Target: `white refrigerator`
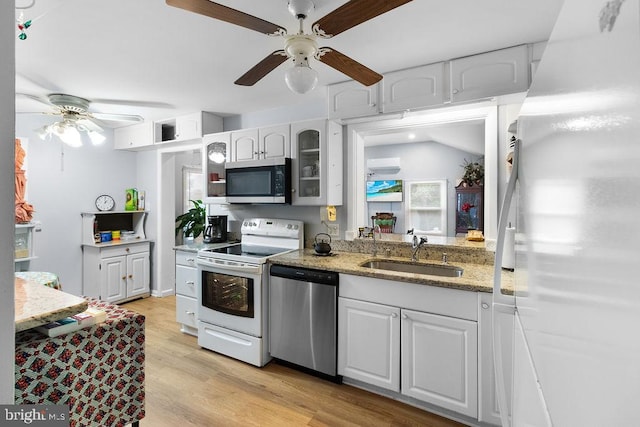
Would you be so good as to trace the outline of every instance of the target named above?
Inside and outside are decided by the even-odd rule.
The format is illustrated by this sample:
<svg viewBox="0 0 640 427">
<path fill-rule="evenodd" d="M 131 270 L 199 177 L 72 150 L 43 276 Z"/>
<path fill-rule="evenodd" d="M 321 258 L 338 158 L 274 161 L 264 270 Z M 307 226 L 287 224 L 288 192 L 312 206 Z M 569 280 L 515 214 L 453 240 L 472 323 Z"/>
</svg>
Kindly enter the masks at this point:
<svg viewBox="0 0 640 427">
<path fill-rule="evenodd" d="M 493 312 L 493 337 L 498 396 L 503 426 L 640 426 L 640 5 L 638 0 L 565 0 L 519 116 L 513 170 L 502 208 L 498 233 Z M 510 222 L 515 224 L 515 268 L 513 289 L 501 288 L 500 271 L 505 229 Z"/>
</svg>

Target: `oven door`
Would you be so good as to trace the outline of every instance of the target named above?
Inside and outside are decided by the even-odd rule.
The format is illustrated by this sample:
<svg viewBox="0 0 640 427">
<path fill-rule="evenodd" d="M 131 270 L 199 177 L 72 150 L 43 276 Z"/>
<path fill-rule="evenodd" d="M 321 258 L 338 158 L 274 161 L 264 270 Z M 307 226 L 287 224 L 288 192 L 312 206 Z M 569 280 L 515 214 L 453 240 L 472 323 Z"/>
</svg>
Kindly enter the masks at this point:
<svg viewBox="0 0 640 427">
<path fill-rule="evenodd" d="M 263 267 L 259 264 L 251 264 L 217 259 L 213 260 L 198 257 L 199 288 L 198 297 L 198 317 L 200 321 L 258 337 L 262 337 L 262 327 Z"/>
</svg>

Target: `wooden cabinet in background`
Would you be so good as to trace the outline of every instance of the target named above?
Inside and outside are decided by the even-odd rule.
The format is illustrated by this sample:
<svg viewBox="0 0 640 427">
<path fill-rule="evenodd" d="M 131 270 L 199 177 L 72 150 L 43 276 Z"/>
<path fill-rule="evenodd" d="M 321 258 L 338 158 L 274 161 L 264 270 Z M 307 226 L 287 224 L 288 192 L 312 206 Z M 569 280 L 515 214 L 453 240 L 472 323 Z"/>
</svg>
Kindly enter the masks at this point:
<svg viewBox="0 0 640 427">
<path fill-rule="evenodd" d="M 484 186 L 476 184 L 470 186 L 464 182 L 456 187 L 456 233 L 466 233 L 470 230 L 484 230 L 483 214 L 484 210 L 483 202 L 484 196 Z"/>
</svg>

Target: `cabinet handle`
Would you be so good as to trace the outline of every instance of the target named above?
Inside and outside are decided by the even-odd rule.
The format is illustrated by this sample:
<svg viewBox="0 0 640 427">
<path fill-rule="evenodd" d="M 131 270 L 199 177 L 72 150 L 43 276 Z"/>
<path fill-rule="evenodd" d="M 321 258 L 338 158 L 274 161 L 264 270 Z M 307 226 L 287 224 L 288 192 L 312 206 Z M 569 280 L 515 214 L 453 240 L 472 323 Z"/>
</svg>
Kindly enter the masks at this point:
<svg viewBox="0 0 640 427">
<path fill-rule="evenodd" d="M 458 94 L 459 92 L 459 90 L 457 89 L 453 89 L 452 92 L 454 94 Z"/>
<path fill-rule="evenodd" d="M 490 308 L 489 304 L 485 303 L 481 303 L 483 304 L 481 305 L 484 310 L 485 308 L 485 310 Z"/>
<path fill-rule="evenodd" d="M 188 311 L 188 310 L 184 312 L 188 315 L 195 315 L 195 312 L 191 311 Z"/>
<path fill-rule="evenodd" d="M 128 277 L 131 279 L 133 277 L 131 273 Z"/>
<path fill-rule="evenodd" d="M 397 316 L 397 314 L 396 313 L 392 313 L 391 316 L 392 318 L 396 318 Z"/>
<path fill-rule="evenodd" d="M 125 251 L 128 252 L 130 251 L 130 248 L 126 248 Z"/>
<path fill-rule="evenodd" d="M 177 133 L 174 135 L 174 139 L 177 139 L 181 136 L 179 135 L 181 134 Z"/>
<path fill-rule="evenodd" d="M 187 259 L 186 260 L 186 261 L 191 263 L 196 261 L 195 260 L 194 258 L 189 258 Z"/>
<path fill-rule="evenodd" d="M 122 280 L 126 280 L 126 275 L 122 277 Z"/>
<path fill-rule="evenodd" d="M 196 283 L 193 281 L 187 281 L 186 284 L 189 285 L 193 285 Z"/>
<path fill-rule="evenodd" d="M 292 189 L 291 192 L 294 193 L 296 192 L 296 189 Z"/>
<path fill-rule="evenodd" d="M 402 318 L 404 319 L 408 319 L 409 318 L 408 315 L 404 314 L 402 314 Z"/>
</svg>

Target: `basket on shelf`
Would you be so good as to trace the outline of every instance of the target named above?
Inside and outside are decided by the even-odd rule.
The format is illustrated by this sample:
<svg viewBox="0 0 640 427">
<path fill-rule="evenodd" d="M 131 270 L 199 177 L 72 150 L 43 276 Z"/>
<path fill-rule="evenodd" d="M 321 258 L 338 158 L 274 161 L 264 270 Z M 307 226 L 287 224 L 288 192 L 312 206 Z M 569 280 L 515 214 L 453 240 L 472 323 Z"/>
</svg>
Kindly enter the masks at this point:
<svg viewBox="0 0 640 427">
<path fill-rule="evenodd" d="M 391 213 L 383 212 L 379 212 L 371 217 L 374 228 L 377 224 L 380 228 L 380 233 L 393 233 L 395 225 L 397 218 Z"/>
</svg>

